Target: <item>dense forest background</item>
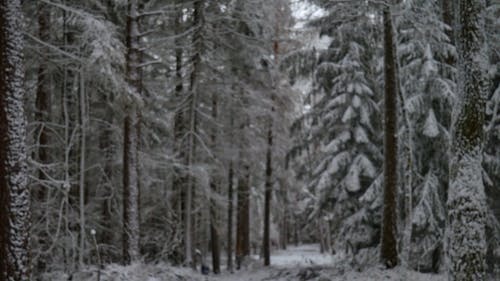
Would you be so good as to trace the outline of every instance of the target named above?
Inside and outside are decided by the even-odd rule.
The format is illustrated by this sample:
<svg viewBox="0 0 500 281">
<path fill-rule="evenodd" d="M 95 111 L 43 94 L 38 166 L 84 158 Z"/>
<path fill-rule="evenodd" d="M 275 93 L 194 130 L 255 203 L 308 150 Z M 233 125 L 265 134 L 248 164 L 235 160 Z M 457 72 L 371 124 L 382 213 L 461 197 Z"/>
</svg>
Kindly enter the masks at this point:
<svg viewBox="0 0 500 281">
<path fill-rule="evenodd" d="M 26 119 L 27 188 L 31 191 L 29 244 L 32 281 L 47 272 L 77 272 L 89 266 L 103 266 L 111 263 L 162 262 L 195 267 L 208 257 L 213 273 L 243 267 L 250 254 L 261 255 L 265 265 L 271 264 L 270 251 L 290 245 L 319 242 L 322 253 L 346 253 L 345 264 L 358 269 L 382 261 L 389 268 L 399 263 L 421 272 L 455 271 L 462 267 L 453 255 L 461 249 L 478 256 L 479 270 L 492 273 L 500 271 L 500 3 L 492 1 L 413 0 L 396 1 L 258 0 L 60 0 L 16 1 L 1 0 L 2 16 L 17 8 L 24 16 L 24 23 L 17 23 L 18 30 L 7 24 L 8 16 L 0 21 L 3 34 L 13 32 L 25 40 L 21 48 L 25 69 L 22 100 Z M 460 232 L 462 217 L 466 228 L 483 230 L 483 234 Z M 461 236 L 470 238 L 470 244 L 456 246 Z M 0 118 L 1 130 L 9 133 L 6 118 Z M 479 210 L 469 217 L 459 215 L 475 209 Z M 446 268 L 447 257 L 456 268 Z M 2 97 L 1 105 L 7 107 L 9 100 Z M 10 198 L 3 191 L 0 203 Z"/>
</svg>

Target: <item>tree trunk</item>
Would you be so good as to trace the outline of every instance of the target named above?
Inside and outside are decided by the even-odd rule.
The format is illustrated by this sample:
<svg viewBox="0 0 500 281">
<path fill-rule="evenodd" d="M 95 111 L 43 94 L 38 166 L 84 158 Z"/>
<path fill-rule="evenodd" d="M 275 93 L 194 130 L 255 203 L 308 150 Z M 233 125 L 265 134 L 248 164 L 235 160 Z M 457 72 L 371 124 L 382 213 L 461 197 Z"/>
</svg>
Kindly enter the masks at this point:
<svg viewBox="0 0 500 281">
<path fill-rule="evenodd" d="M 50 120 L 50 90 L 48 69 L 45 61 L 41 61 L 38 70 L 38 81 L 35 106 L 35 121 L 37 124 L 38 128 L 35 134 L 35 144 L 38 144 L 38 151 L 37 155 L 38 161 L 41 167 L 38 172 L 38 179 L 40 182 L 35 194 L 37 201 L 41 201 L 45 196 L 45 188 L 43 183 L 47 178 L 45 174 L 45 165 L 49 164 L 49 153 L 48 148 L 50 143 L 49 140 L 49 133 L 46 127 L 46 123 Z M 50 11 L 47 6 L 47 4 L 40 4 L 38 13 L 39 35 L 41 41 L 48 42 L 50 38 Z"/>
<path fill-rule="evenodd" d="M 105 105 L 104 109 L 106 113 L 104 118 L 105 124 L 101 125 L 99 143 L 100 151 L 104 157 L 104 168 L 103 175 L 101 179 L 101 186 L 103 190 L 102 195 L 102 207 L 100 223 L 103 227 L 102 231 L 98 235 L 98 241 L 106 247 L 100 247 L 102 262 L 105 263 L 111 262 L 111 254 L 109 250 L 112 243 L 113 233 L 112 205 L 113 185 L 113 159 L 115 152 L 112 136 L 112 128 L 107 124 L 113 124 L 113 117 L 112 112 L 107 105 L 109 103 L 107 98 L 103 96 L 101 102 Z"/>
<path fill-rule="evenodd" d="M 264 223 L 263 244 L 264 266 L 270 266 L 270 210 L 272 191 L 272 160 L 273 138 L 273 128 L 272 119 L 270 119 L 269 124 L 267 140 L 266 165 L 265 195 L 264 216 Z"/>
<path fill-rule="evenodd" d="M 79 188 L 79 204 L 80 226 L 80 235 L 79 258 L 79 264 L 80 268 L 84 268 L 85 241 L 85 184 L 85 176 L 86 142 L 86 111 L 85 84 L 84 71 L 83 67 L 82 67 L 79 79 L 80 81 L 80 146 L 80 155 Z"/>
<path fill-rule="evenodd" d="M 298 215 L 294 214 L 294 243 L 297 248 L 299 245 L 299 222 Z"/>
<path fill-rule="evenodd" d="M 210 203 L 210 227 L 211 239 L 212 261 L 212 269 L 215 275 L 220 273 L 220 246 L 218 230 L 217 223 L 217 208 L 215 200 L 212 199 Z M 214 125 L 211 138 L 212 138 L 212 150 L 214 154 L 216 154 L 217 146 L 217 120 L 218 116 L 217 107 L 218 107 L 217 100 L 217 94 L 213 92 L 212 97 L 212 117 Z M 218 193 L 218 179 L 217 169 L 214 169 L 213 172 L 210 185 L 211 186 L 211 190 L 214 194 L 214 195 Z M 213 163 L 216 165 L 218 163 Z"/>
<path fill-rule="evenodd" d="M 484 136 L 485 102 L 488 90 L 487 75 L 487 60 L 484 26 L 485 0 L 460 0 L 458 10 L 459 30 L 457 30 L 458 64 L 458 93 L 459 99 L 454 113 L 452 151 L 450 170 L 450 183 L 447 204 L 448 208 L 447 241 L 447 254 L 450 266 L 448 270 L 450 280 L 468 281 L 485 279 L 486 238 L 485 234 L 486 212 L 487 206 L 482 175 L 482 161 Z"/>
<path fill-rule="evenodd" d="M 38 175 L 38 182 L 32 192 L 33 196 L 33 208 L 40 208 L 45 200 L 47 200 L 47 189 L 45 185 L 47 180 L 47 174 L 49 171 L 47 167 L 50 162 L 50 153 L 49 149 L 50 143 L 49 131 L 46 126 L 50 119 L 50 100 L 51 96 L 50 85 L 50 78 L 46 61 L 41 61 L 38 67 L 38 76 L 35 106 L 35 122 L 37 126 L 35 133 L 34 143 L 37 147 L 37 151 L 33 154 L 33 158 L 37 160 L 39 164 Z M 46 4 L 40 3 L 38 10 L 39 39 L 45 42 L 50 42 L 50 10 Z M 41 272 L 46 269 L 46 255 L 40 255 L 40 258 L 32 261 L 36 263 L 36 269 Z M 36 241 L 41 249 L 46 248 L 48 239 L 46 232 L 40 232 L 36 234 L 40 237 Z"/>
<path fill-rule="evenodd" d="M 183 49 L 179 47 L 175 49 L 176 67 L 175 101 L 178 105 L 175 112 L 174 119 L 174 130 L 173 134 L 174 140 L 174 155 L 183 163 L 186 161 L 185 148 L 183 140 L 185 129 L 184 122 L 186 122 L 183 112 L 182 100 L 184 92 L 183 79 Z M 185 169 L 175 166 L 174 167 L 174 171 L 172 185 L 174 195 L 173 200 L 173 208 L 176 213 L 176 224 L 184 230 L 185 212 L 186 188 L 186 176 Z M 181 33 L 182 12 L 178 12 L 176 17 L 175 28 L 177 34 Z M 183 262 L 185 258 L 182 250 L 184 245 L 181 245 L 179 251 L 175 251 L 175 262 Z M 175 44 L 180 46 L 181 42 L 178 39 Z"/>
<path fill-rule="evenodd" d="M 393 35 L 392 18 L 389 6 L 383 11 L 384 31 L 384 46 L 385 54 L 384 58 L 385 74 L 385 120 L 384 165 L 384 197 L 383 218 L 381 240 L 381 256 L 382 262 L 386 267 L 391 268 L 395 267 L 398 263 L 397 240 L 396 241 L 397 225 L 396 204 L 398 183 L 397 172 L 398 167 L 397 159 L 398 155 L 397 128 L 397 92 L 396 69 L 396 59 Z"/>
<path fill-rule="evenodd" d="M 140 255 L 139 240 L 139 196 L 137 168 L 137 153 L 138 147 L 137 132 L 138 112 L 136 100 L 140 94 L 140 75 L 138 67 L 140 59 L 140 54 L 138 16 L 137 0 L 129 0 L 128 5 L 127 30 L 127 58 L 126 75 L 129 86 L 135 97 L 131 97 L 126 109 L 127 114 L 124 121 L 124 156 L 123 181 L 124 187 L 123 196 L 124 231 L 123 238 L 123 261 L 125 265 L 138 260 Z"/>
<path fill-rule="evenodd" d="M 30 277 L 29 244 L 30 209 L 30 194 L 28 186 L 26 139 L 26 123 L 23 106 L 24 94 L 24 88 L 23 49 L 24 45 L 22 32 L 23 28 L 23 19 L 20 0 L 0 0 L 0 128 L 0 188 L 0 280 L 15 281 L 28 281 Z"/>
<path fill-rule="evenodd" d="M 249 236 L 249 190 L 250 192 L 249 183 L 249 166 L 245 162 L 244 164 L 240 154 L 240 161 L 242 161 L 241 165 L 242 169 L 238 182 L 237 207 L 236 251 L 236 261 L 237 269 L 240 269 L 243 261 L 250 253 Z"/>
<path fill-rule="evenodd" d="M 282 250 L 286 250 L 289 239 L 289 220 L 288 207 L 289 201 L 288 203 L 287 184 L 287 179 L 283 176 L 280 181 L 281 194 L 283 207 L 282 213 L 281 226 L 280 234 L 281 233 L 280 245 Z"/>
<path fill-rule="evenodd" d="M 192 39 L 192 41 L 194 48 L 191 60 L 193 68 L 190 79 L 190 93 L 191 97 L 190 104 L 189 121 L 190 123 L 189 128 L 188 161 L 187 165 L 191 172 L 194 164 L 195 137 L 196 131 L 196 115 L 198 99 L 198 84 L 203 44 L 202 32 L 201 28 L 204 23 L 204 0 L 201 0 L 194 2 L 193 25 L 195 29 Z M 185 252 L 185 263 L 189 266 L 195 266 L 192 255 L 193 250 L 192 221 L 192 207 L 194 188 L 194 179 L 191 175 L 188 177 L 185 216 L 185 230 L 184 234 Z"/>
<path fill-rule="evenodd" d="M 319 230 L 320 249 L 320 253 L 323 254 L 325 251 L 325 238 L 324 240 L 325 233 L 324 235 L 324 230 L 323 226 L 321 222 L 321 219 L 318 218 L 317 221 L 317 226 Z"/>
<path fill-rule="evenodd" d="M 227 229 L 227 263 L 228 271 L 231 272 L 233 271 L 233 259 L 232 255 L 233 249 L 233 237 L 232 233 L 233 223 L 233 183 L 234 173 L 233 164 L 232 160 L 229 164 L 228 179 L 228 206 Z"/>
</svg>

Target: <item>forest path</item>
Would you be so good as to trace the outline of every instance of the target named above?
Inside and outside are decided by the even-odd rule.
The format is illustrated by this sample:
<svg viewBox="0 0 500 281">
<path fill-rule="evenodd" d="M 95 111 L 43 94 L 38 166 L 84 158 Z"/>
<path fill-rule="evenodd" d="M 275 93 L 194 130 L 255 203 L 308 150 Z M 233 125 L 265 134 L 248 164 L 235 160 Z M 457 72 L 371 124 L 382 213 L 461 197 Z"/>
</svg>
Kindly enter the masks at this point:
<svg viewBox="0 0 500 281">
<path fill-rule="evenodd" d="M 204 280 L 209 281 L 447 281 L 445 274 L 429 274 L 419 273 L 400 267 L 391 270 L 387 270 L 383 267 L 379 266 L 374 266 L 367 268 L 363 271 L 359 271 L 349 267 L 346 263 L 345 256 L 339 255 L 333 256 L 326 253 L 321 255 L 318 244 L 307 244 L 296 247 L 291 245 L 287 250 L 276 250 L 271 253 L 271 267 L 264 267 L 262 259 L 257 256 L 252 256 L 252 262 L 244 269 L 230 273 L 224 270 L 222 274 L 206 276 Z"/>
<path fill-rule="evenodd" d="M 319 245 L 315 244 L 306 244 L 298 246 L 290 246 L 285 250 L 274 250 L 271 254 L 271 267 L 265 267 L 262 265 L 263 261 L 259 256 L 252 256 L 252 260 L 246 268 L 230 273 L 226 271 L 219 275 L 211 275 L 206 279 L 212 281 L 255 281 L 288 280 L 308 280 L 319 276 L 318 272 L 322 269 L 333 266 L 333 257 L 328 254 L 321 254 L 319 250 Z"/>
</svg>

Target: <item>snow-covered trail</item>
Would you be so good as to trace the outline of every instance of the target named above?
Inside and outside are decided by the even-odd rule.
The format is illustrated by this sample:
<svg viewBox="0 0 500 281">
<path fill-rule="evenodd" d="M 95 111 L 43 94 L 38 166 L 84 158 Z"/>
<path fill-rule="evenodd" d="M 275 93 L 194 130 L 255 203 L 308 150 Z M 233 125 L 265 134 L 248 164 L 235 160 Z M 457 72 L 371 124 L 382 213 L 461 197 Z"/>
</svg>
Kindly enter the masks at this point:
<svg viewBox="0 0 500 281">
<path fill-rule="evenodd" d="M 221 274 L 205 276 L 186 267 L 173 267 L 167 264 L 152 264 L 136 263 L 125 267 L 117 264 L 108 265 L 102 272 L 100 281 L 446 281 L 445 275 L 425 274 L 407 270 L 401 267 L 390 270 L 375 266 L 364 268 L 362 272 L 356 268 L 352 268 L 345 255 L 341 253 L 335 256 L 319 253 L 319 245 L 303 245 L 297 247 L 291 246 L 286 250 L 273 250 L 271 257 L 271 267 L 263 267 L 263 261 L 257 256 L 252 256 L 242 269 L 230 273 L 224 267 Z M 88 270 L 76 273 L 71 280 L 78 281 L 93 281 L 97 280 L 95 267 Z M 68 281 L 69 276 L 60 272 L 53 272 L 43 276 L 42 281 Z M 223 266 L 227 263 L 222 261 Z M 490 280 L 500 280 L 494 278 Z"/>
<path fill-rule="evenodd" d="M 340 260 L 341 256 L 334 256 L 327 254 L 320 254 L 318 245 L 313 244 L 311 245 L 304 245 L 296 247 L 292 246 L 285 250 L 274 251 L 271 256 L 271 267 L 262 267 L 262 261 L 256 256 L 252 257 L 254 261 L 247 268 L 231 273 L 225 272 L 216 276 L 212 275 L 205 278 L 208 281 L 315 281 L 422 281 L 446 281 L 445 275 L 425 274 L 407 270 L 401 267 L 396 268 L 392 270 L 387 270 L 377 267 L 368 268 L 361 272 L 350 268 L 346 268 L 341 265 L 347 265 Z"/>
<path fill-rule="evenodd" d="M 230 273 L 226 271 L 216 276 L 212 275 L 206 280 L 235 281 L 256 281 L 279 280 L 308 280 L 319 276 L 318 272 L 333 265 L 333 257 L 328 254 L 321 254 L 319 250 L 319 245 L 315 244 L 307 244 L 299 246 L 289 246 L 287 250 L 276 250 L 271 253 L 271 267 L 265 267 L 262 265 L 263 261 L 257 256 L 251 256 L 252 260 L 246 268 Z"/>
</svg>

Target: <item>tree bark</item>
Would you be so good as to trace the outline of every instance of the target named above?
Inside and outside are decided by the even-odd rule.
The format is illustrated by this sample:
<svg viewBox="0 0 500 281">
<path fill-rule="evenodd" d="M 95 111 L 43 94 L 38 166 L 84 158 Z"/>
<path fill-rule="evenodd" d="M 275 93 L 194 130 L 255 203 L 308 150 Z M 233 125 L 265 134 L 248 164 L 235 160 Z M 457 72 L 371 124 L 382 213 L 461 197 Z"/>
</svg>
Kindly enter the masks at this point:
<svg viewBox="0 0 500 281">
<path fill-rule="evenodd" d="M 217 224 L 217 208 L 215 200 L 212 199 L 210 203 L 210 227 L 211 239 L 212 261 L 212 269 L 215 275 L 220 273 L 220 246 L 218 229 Z M 211 138 L 212 138 L 212 150 L 214 154 L 216 154 L 217 146 L 217 120 L 218 116 L 217 107 L 218 107 L 217 100 L 217 94 L 213 92 L 212 97 L 212 117 L 214 125 Z M 218 193 L 218 179 L 217 169 L 214 169 L 213 172 L 210 185 L 211 186 L 211 190 L 214 194 Z"/>
<path fill-rule="evenodd" d="M 86 111 L 85 84 L 84 71 L 83 67 L 82 67 L 79 79 L 80 81 L 80 146 L 80 152 L 79 191 L 79 195 L 80 235 L 79 258 L 79 264 L 80 268 L 84 268 L 85 241 L 86 240 L 85 236 L 85 191 L 85 181 L 86 139 Z"/>
<path fill-rule="evenodd" d="M 392 19 L 390 7 L 386 7 L 383 12 L 384 32 L 384 48 L 385 54 L 384 58 L 385 74 L 385 131 L 384 154 L 384 181 L 385 185 L 384 190 L 384 196 L 383 217 L 381 239 L 381 258 L 382 262 L 386 267 L 391 268 L 395 267 L 398 263 L 397 240 L 396 241 L 397 227 L 396 203 L 397 195 L 398 181 L 397 174 L 398 164 L 397 159 L 398 155 L 397 126 L 397 92 L 396 69 L 396 58 L 393 35 Z"/>
<path fill-rule="evenodd" d="M 227 229 L 227 263 L 228 271 L 231 272 L 233 271 L 233 259 L 232 255 L 233 249 L 233 237 L 232 233 L 233 223 L 233 187 L 234 173 L 233 164 L 232 160 L 229 164 L 228 179 L 228 206 Z"/>
<path fill-rule="evenodd" d="M 47 174 L 49 171 L 47 167 L 50 162 L 50 153 L 49 149 L 50 143 L 50 135 L 46 125 L 50 120 L 50 100 L 51 96 L 50 87 L 50 79 L 49 70 L 47 66 L 46 58 L 39 62 L 38 71 L 37 87 L 35 105 L 35 122 L 37 127 L 35 133 L 34 143 L 37 147 L 32 157 L 37 160 L 39 167 L 37 175 L 38 184 L 35 185 L 35 189 L 32 192 L 34 201 L 33 206 L 41 206 L 46 198 L 48 193 L 45 185 L 47 180 Z M 50 42 L 50 10 L 46 4 L 40 3 L 38 9 L 38 35 L 40 39 L 45 42 Z M 39 232 L 37 242 L 40 248 L 46 248 L 48 239 L 46 232 Z M 42 257 L 32 261 L 36 263 L 36 269 L 43 272 L 46 268 L 45 255 Z"/>
<path fill-rule="evenodd" d="M 194 162 L 195 139 L 197 118 L 198 88 L 202 51 L 203 48 L 202 27 L 204 23 L 204 0 L 194 1 L 193 24 L 195 31 L 192 38 L 192 42 L 194 47 L 193 53 L 191 57 L 191 61 L 193 69 L 191 73 L 189 90 L 191 95 L 189 115 L 189 129 L 188 158 L 187 165 L 190 170 L 192 169 Z M 184 241 L 185 245 L 185 263 L 189 266 L 195 266 L 192 255 L 193 250 L 192 221 L 192 207 L 194 188 L 194 178 L 190 175 L 188 178 L 187 188 L 186 205 Z"/>
<path fill-rule="evenodd" d="M 185 132 L 185 125 L 184 109 L 182 105 L 182 99 L 184 94 L 183 77 L 183 50 L 180 46 L 175 49 L 176 68 L 175 101 L 178 105 L 175 111 L 174 120 L 174 130 L 173 134 L 174 140 L 174 155 L 184 164 L 186 160 L 185 149 L 183 139 Z M 186 186 L 187 177 L 184 169 L 174 165 L 174 171 L 172 185 L 174 195 L 173 200 L 173 208 L 176 214 L 175 216 L 177 225 L 184 229 L 185 215 Z M 183 13 L 179 11 L 176 17 L 175 24 L 176 34 L 182 33 L 181 26 Z M 175 251 L 176 262 L 182 263 L 185 259 L 183 251 L 182 253 L 183 246 L 182 244 L 179 251 Z M 180 40 L 176 40 L 176 46 L 181 44 Z M 177 0 L 177 4 L 181 3 Z"/>
<path fill-rule="evenodd" d="M 0 0 L 0 128 L 0 188 L 0 280 L 13 281 L 28 281 L 30 277 L 29 242 L 30 214 L 30 194 L 28 186 L 26 139 L 26 122 L 23 109 L 24 89 L 23 49 L 24 45 L 22 32 L 23 28 L 23 19 L 20 0 Z"/>
<path fill-rule="evenodd" d="M 482 175 L 482 160 L 484 141 L 485 102 L 488 91 L 486 41 L 484 29 L 485 23 L 485 0 L 460 0 L 458 4 L 458 25 L 457 36 L 458 58 L 458 93 L 459 99 L 454 113 L 452 151 L 450 170 L 450 181 L 447 205 L 448 209 L 448 222 L 446 230 L 447 246 L 447 254 L 450 266 L 448 270 L 450 280 L 464 281 L 485 280 L 485 260 L 487 247 L 485 234 L 486 214 L 487 205 Z"/>
<path fill-rule="evenodd" d="M 270 210 L 272 191 L 272 160 L 273 138 L 273 128 L 272 119 L 270 119 L 267 137 L 266 167 L 265 195 L 264 216 L 264 223 L 263 244 L 264 266 L 270 266 Z"/>
<path fill-rule="evenodd" d="M 134 95 L 128 103 L 126 109 L 127 114 L 125 118 L 124 123 L 123 184 L 123 209 L 124 219 L 123 248 L 123 263 L 128 264 L 138 260 L 140 255 L 139 236 L 139 194 L 137 169 L 138 131 L 137 133 L 138 111 L 136 100 L 140 94 L 140 75 L 138 67 L 140 60 L 140 53 L 138 17 L 138 9 L 137 0 L 129 0 L 128 5 L 127 30 L 127 37 L 126 76 L 129 87 Z"/>
<path fill-rule="evenodd" d="M 238 180 L 237 208 L 236 251 L 236 263 L 237 269 L 240 269 L 243 261 L 250 253 L 249 232 L 249 194 L 250 190 L 249 185 L 249 165 L 242 160 L 240 154 L 240 158 L 242 170 Z"/>
<path fill-rule="evenodd" d="M 289 239 L 289 220 L 288 222 L 289 217 L 288 204 L 289 204 L 288 200 L 287 185 L 288 183 L 286 178 L 282 177 L 280 181 L 281 194 L 283 207 L 282 213 L 282 217 L 280 225 L 281 225 L 281 231 L 280 229 L 281 235 L 280 244 L 282 250 L 286 250 L 287 248 L 288 243 Z"/>
<path fill-rule="evenodd" d="M 42 200 L 45 196 L 45 188 L 43 183 L 47 178 L 45 174 L 45 165 L 49 164 L 49 133 L 46 127 L 46 123 L 50 120 L 50 90 L 48 69 L 45 61 L 41 61 L 38 70 L 38 81 L 35 105 L 35 120 L 38 128 L 36 134 L 35 143 L 38 144 L 38 150 L 37 157 L 41 167 L 38 172 L 38 179 L 40 182 L 35 194 L 37 200 Z M 39 36 L 41 41 L 48 42 L 50 38 L 50 11 L 47 6 L 48 5 L 41 3 L 38 12 Z"/>
<path fill-rule="evenodd" d="M 103 96 L 102 101 L 106 114 L 104 118 L 105 124 L 101 125 L 99 143 L 100 151 L 104 157 L 104 168 L 103 175 L 101 179 L 101 185 L 103 189 L 102 195 L 103 199 L 101 205 L 101 214 L 100 223 L 103 227 L 103 230 L 98 235 L 98 240 L 102 244 L 107 246 L 105 247 L 100 247 L 102 262 L 105 263 L 110 262 L 111 254 L 109 250 L 112 243 L 112 239 L 113 235 L 112 231 L 113 223 L 112 216 L 113 172 L 113 157 L 115 153 L 112 137 L 112 131 L 108 124 L 113 124 L 113 117 L 112 112 L 108 107 L 108 99 Z"/>
</svg>

